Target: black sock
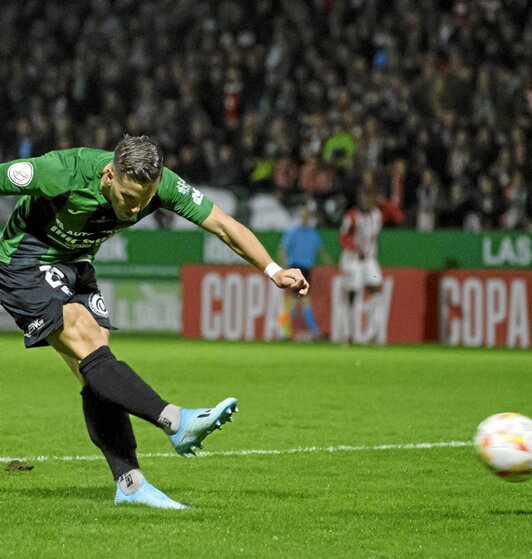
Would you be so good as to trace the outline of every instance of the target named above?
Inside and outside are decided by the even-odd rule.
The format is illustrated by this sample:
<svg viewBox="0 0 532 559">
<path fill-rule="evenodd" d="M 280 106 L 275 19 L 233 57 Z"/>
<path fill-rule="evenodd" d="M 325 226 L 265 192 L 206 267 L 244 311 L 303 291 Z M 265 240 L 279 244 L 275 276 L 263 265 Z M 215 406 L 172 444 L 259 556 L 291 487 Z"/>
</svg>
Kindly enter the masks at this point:
<svg viewBox="0 0 532 559">
<path fill-rule="evenodd" d="M 169 404 L 164 400 L 124 362 L 118 361 L 107 346 L 102 346 L 83 359 L 80 363 L 80 371 L 93 391 L 100 399 L 119 406 L 122 410 L 151 422 L 156 425 L 163 409 Z"/>
<path fill-rule="evenodd" d="M 88 384 L 81 391 L 83 408 L 87 429 L 92 442 L 102 451 L 108 463 L 115 480 L 126 473 L 139 468 L 136 452 L 136 443 L 129 415 L 118 406 L 99 399 Z"/>
</svg>

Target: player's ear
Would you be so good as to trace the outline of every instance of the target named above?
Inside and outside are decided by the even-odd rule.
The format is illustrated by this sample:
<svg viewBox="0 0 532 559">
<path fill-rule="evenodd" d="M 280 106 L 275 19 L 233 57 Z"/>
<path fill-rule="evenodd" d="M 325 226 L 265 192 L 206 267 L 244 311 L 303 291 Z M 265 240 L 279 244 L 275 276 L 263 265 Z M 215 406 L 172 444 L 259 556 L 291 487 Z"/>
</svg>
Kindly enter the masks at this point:
<svg viewBox="0 0 532 559">
<path fill-rule="evenodd" d="M 113 167 L 112 163 L 109 163 L 104 166 L 102 174 L 103 174 L 105 182 L 109 185 L 113 178 L 115 174 L 115 171 Z"/>
</svg>

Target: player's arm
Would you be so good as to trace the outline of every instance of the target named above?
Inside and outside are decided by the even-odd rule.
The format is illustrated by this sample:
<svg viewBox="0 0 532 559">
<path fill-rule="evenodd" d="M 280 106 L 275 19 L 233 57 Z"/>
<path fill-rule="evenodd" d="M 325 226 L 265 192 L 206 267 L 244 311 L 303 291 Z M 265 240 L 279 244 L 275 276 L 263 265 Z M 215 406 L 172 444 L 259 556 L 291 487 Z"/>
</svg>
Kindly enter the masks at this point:
<svg viewBox="0 0 532 559">
<path fill-rule="evenodd" d="M 401 209 L 396 204 L 391 201 L 384 198 L 381 198 L 378 202 L 378 207 L 381 213 L 382 217 L 383 223 L 391 225 L 395 225 L 401 223 L 404 219 L 404 215 Z"/>
<path fill-rule="evenodd" d="M 354 240 L 353 237 L 355 226 L 355 213 L 351 210 L 343 217 L 340 229 L 339 240 L 342 249 L 347 250 L 355 250 Z"/>
<path fill-rule="evenodd" d="M 299 269 L 280 269 L 275 271 L 270 275 L 269 271 L 272 267 L 273 260 L 265 248 L 250 230 L 214 205 L 211 213 L 201 224 L 202 228 L 214 234 L 234 251 L 253 265 L 259 270 L 267 273 L 278 287 L 294 289 L 301 296 L 307 295 L 310 286 Z"/>
</svg>

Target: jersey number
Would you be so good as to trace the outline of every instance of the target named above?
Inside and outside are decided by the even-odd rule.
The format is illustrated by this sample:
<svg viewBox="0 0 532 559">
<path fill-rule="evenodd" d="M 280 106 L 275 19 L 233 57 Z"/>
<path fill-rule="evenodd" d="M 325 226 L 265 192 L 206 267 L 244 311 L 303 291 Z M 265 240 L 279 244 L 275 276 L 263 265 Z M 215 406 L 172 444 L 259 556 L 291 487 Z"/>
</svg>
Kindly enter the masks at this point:
<svg viewBox="0 0 532 559">
<path fill-rule="evenodd" d="M 62 280 L 65 276 L 58 268 L 47 265 L 44 265 L 39 268 L 41 271 L 45 271 L 45 279 L 52 288 L 56 288 L 64 285 Z"/>
</svg>

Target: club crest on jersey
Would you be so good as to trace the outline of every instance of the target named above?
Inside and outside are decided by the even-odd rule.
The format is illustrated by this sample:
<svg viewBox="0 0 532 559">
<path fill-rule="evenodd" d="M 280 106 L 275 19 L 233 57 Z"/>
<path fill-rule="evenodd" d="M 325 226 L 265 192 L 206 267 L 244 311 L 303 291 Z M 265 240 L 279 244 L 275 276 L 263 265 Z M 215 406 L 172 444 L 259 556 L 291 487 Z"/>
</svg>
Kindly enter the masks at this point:
<svg viewBox="0 0 532 559">
<path fill-rule="evenodd" d="M 88 301 L 89 307 L 92 312 L 98 316 L 103 317 L 108 317 L 108 313 L 105 302 L 102 296 L 99 292 L 93 292 L 90 296 Z"/>
<path fill-rule="evenodd" d="M 14 163 L 9 167 L 7 172 L 9 180 L 15 185 L 23 187 L 28 185 L 31 181 L 33 177 L 34 171 L 33 165 L 28 162 L 18 162 Z"/>
</svg>

